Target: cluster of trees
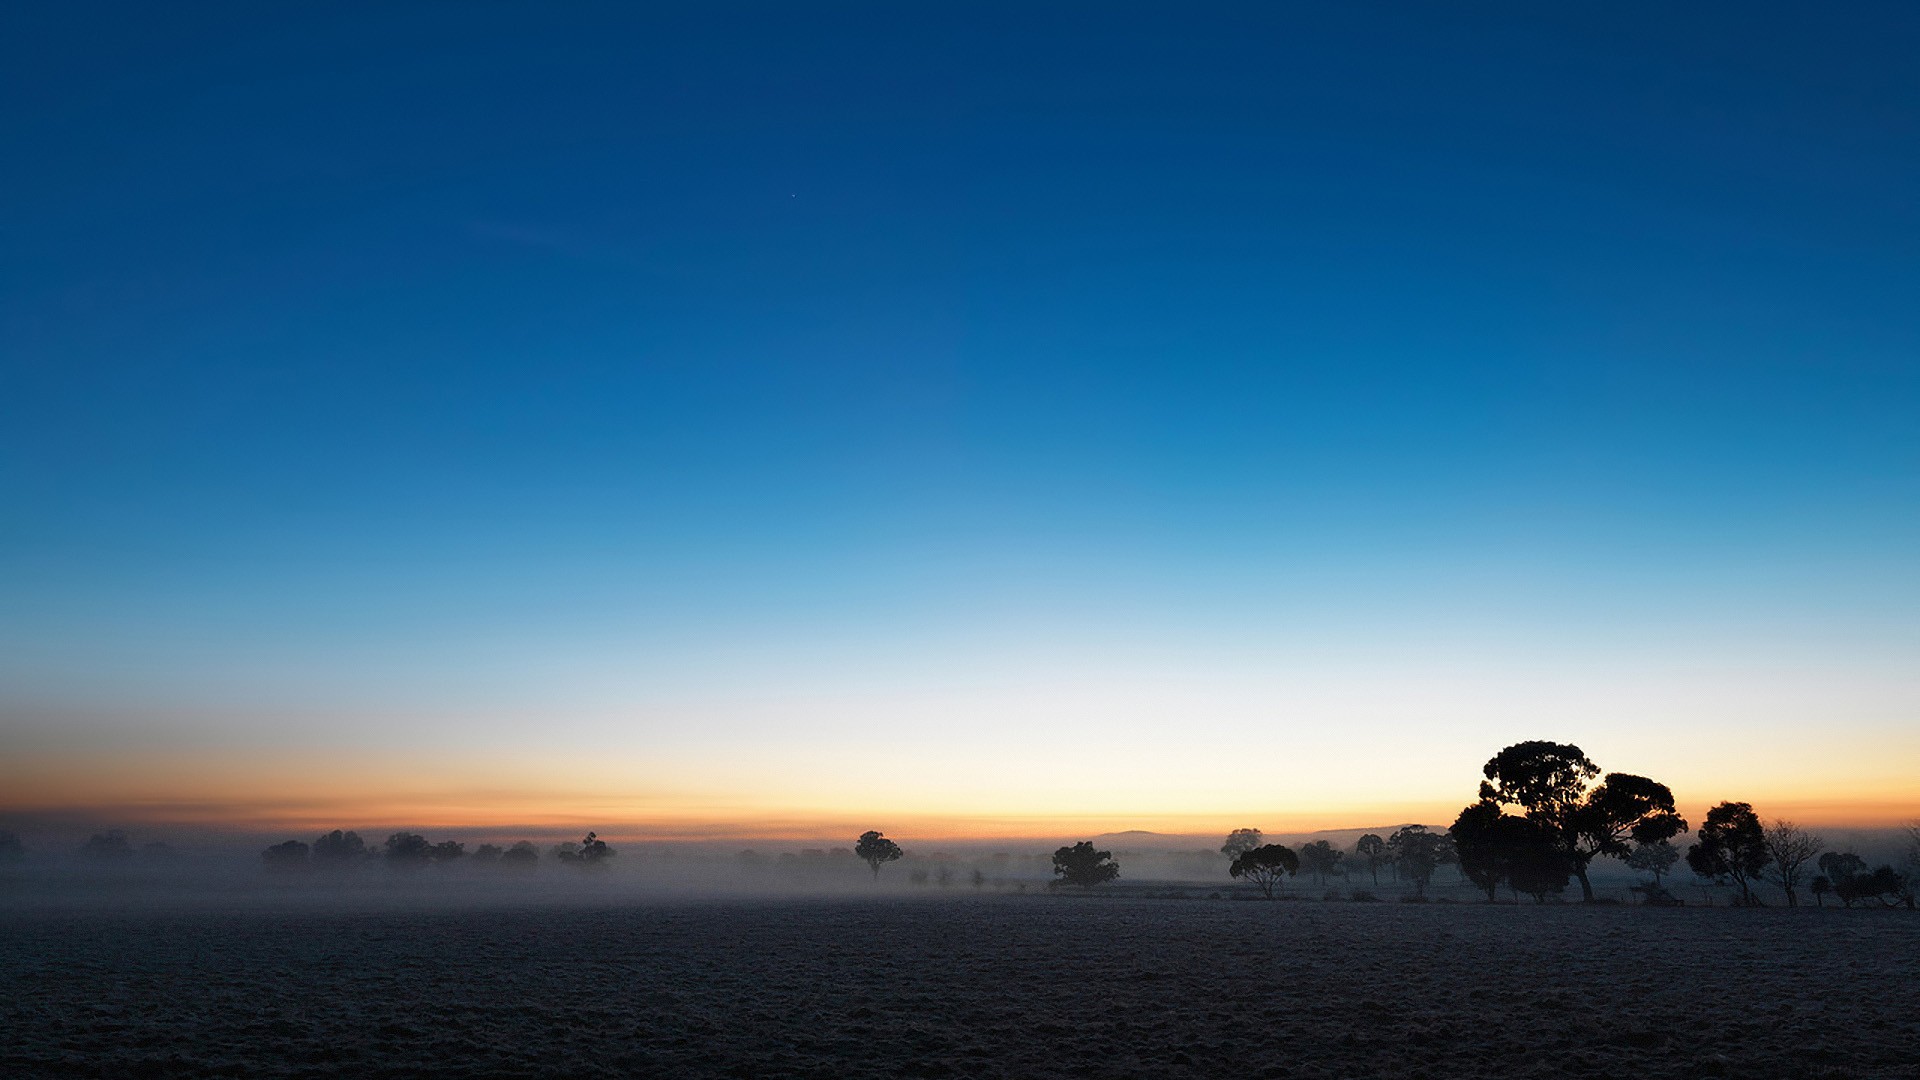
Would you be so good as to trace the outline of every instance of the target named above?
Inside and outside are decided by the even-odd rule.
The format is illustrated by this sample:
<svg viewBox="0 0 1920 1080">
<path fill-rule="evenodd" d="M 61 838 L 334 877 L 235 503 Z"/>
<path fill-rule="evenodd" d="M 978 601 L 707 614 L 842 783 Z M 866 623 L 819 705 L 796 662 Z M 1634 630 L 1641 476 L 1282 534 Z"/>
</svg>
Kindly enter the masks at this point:
<svg viewBox="0 0 1920 1080">
<path fill-rule="evenodd" d="M 1348 865 L 1366 868 L 1377 886 L 1380 868 L 1387 867 L 1415 887 L 1416 895 L 1423 895 L 1437 869 L 1455 860 L 1449 837 L 1431 832 L 1421 825 L 1408 825 L 1385 839 L 1372 833 L 1360 837 L 1351 853 L 1337 849 L 1327 840 L 1316 840 L 1303 845 L 1298 853 L 1283 844 L 1266 844 L 1261 830 L 1251 828 L 1235 829 L 1220 849 L 1230 858 L 1229 875 L 1255 884 L 1269 900 L 1283 887 L 1286 879 L 1304 871 L 1324 886 L 1334 876 L 1348 876 Z"/>
<path fill-rule="evenodd" d="M 1587 871 L 1594 858 L 1607 855 L 1650 874 L 1653 881 L 1635 888 L 1651 902 L 1679 902 L 1664 886 L 1664 876 L 1681 857 L 1672 840 L 1689 829 L 1666 785 L 1635 774 L 1603 773 L 1576 745 L 1531 740 L 1506 747 L 1486 763 L 1478 800 L 1461 811 L 1450 830 L 1463 874 L 1494 899 L 1501 885 L 1542 902 L 1578 879 L 1585 901 L 1595 899 Z M 1909 871 L 1904 875 L 1888 864 L 1870 872 L 1857 856 L 1821 855 L 1823 841 L 1788 820 L 1765 825 L 1747 802 L 1722 802 L 1709 810 L 1685 856 L 1688 867 L 1702 879 L 1733 886 L 1742 906 L 1761 903 L 1753 887 L 1763 880 L 1780 887 L 1789 906 L 1797 906 L 1803 884 L 1819 899 L 1845 891 L 1848 903 L 1865 899 L 1913 906 L 1920 881 L 1920 825 L 1909 829 Z M 1809 882 L 1810 862 L 1824 871 Z"/>
<path fill-rule="evenodd" d="M 1576 745 L 1530 740 L 1503 749 L 1484 765 L 1478 800 L 1461 811 L 1450 829 L 1464 875 L 1494 900 L 1501 884 L 1541 901 L 1564 890 L 1571 879 L 1578 879 L 1585 901 L 1595 899 L 1588 868 L 1599 855 L 1627 859 L 1639 844 L 1654 847 L 1687 830 L 1687 822 L 1678 813 L 1669 787 L 1637 774 L 1603 773 Z M 1519 808 L 1520 814 L 1508 813 L 1506 807 Z"/>
<path fill-rule="evenodd" d="M 1913 907 L 1920 898 L 1920 825 L 1909 826 L 1905 873 L 1888 863 L 1872 869 L 1855 853 L 1826 851 L 1823 839 L 1781 819 L 1764 826 L 1750 805 L 1743 802 L 1723 802 L 1710 810 L 1697 840 L 1685 854 L 1690 868 L 1701 878 L 1734 885 L 1740 905 L 1759 905 L 1753 885 L 1764 880 L 1780 887 L 1789 906 L 1798 906 L 1798 891 L 1804 884 L 1822 907 L 1826 896 L 1833 895 L 1847 908 L 1857 903 Z M 1820 872 L 1810 877 L 1809 864 Z"/>
<path fill-rule="evenodd" d="M 390 835 L 379 849 L 372 848 L 354 831 L 333 830 L 310 844 L 292 839 L 269 847 L 262 852 L 262 863 L 271 871 L 288 872 L 319 868 L 346 868 L 378 861 L 395 868 L 407 869 L 471 858 L 476 865 L 514 869 L 532 869 L 541 858 L 536 845 L 524 840 L 505 848 L 492 844 L 481 844 L 469 855 L 463 843 L 450 840 L 434 843 L 417 833 L 399 832 Z M 602 865 L 616 852 L 592 831 L 578 844 L 556 844 L 551 851 L 556 860 L 566 864 L 592 867 Z"/>
<path fill-rule="evenodd" d="M 1689 830 L 1667 786 L 1644 776 L 1604 772 L 1575 745 L 1532 740 L 1504 748 L 1485 763 L 1476 801 L 1462 809 L 1444 835 L 1411 824 L 1386 838 L 1367 833 L 1346 853 L 1322 839 L 1302 845 L 1299 851 L 1265 842 L 1259 829 L 1234 829 L 1222 846 L 1232 878 L 1249 881 L 1270 899 L 1293 875 L 1308 873 L 1320 884 L 1363 867 L 1377 884 L 1383 867 L 1411 885 L 1421 897 L 1437 867 L 1452 864 L 1492 902 L 1503 887 L 1543 903 L 1578 882 L 1585 901 L 1596 899 L 1588 871 L 1596 857 L 1612 857 L 1652 878 L 1633 888 L 1651 902 L 1679 903 L 1664 882 L 1683 854 L 1673 841 Z M 1803 887 L 1821 903 L 1830 895 L 1849 906 L 1859 903 L 1913 906 L 1920 897 L 1920 823 L 1909 827 L 1905 871 L 1888 864 L 1873 868 L 1851 853 L 1824 852 L 1823 841 L 1787 820 L 1764 825 L 1747 803 L 1724 802 L 1710 810 L 1684 857 L 1696 876 L 1737 889 L 1737 904 L 1759 904 L 1754 885 L 1766 881 L 1780 888 L 1790 906 L 1797 906 Z"/>
</svg>

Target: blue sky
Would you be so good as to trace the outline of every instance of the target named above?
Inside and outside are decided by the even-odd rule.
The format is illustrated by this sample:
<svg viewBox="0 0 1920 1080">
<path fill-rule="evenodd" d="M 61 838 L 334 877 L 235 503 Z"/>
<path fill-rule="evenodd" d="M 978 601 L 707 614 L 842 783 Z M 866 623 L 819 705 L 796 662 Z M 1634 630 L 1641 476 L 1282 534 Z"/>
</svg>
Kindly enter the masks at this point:
<svg viewBox="0 0 1920 1080">
<path fill-rule="evenodd" d="M 1419 766 L 1452 745 L 1469 769 L 1509 736 L 1604 741 L 1665 766 L 1763 720 L 1781 731 L 1757 768 L 1778 789 L 1823 746 L 1877 747 L 1888 770 L 1915 763 L 1920 416 L 1920 18 L 1909 5 L 1543 8 L 1348 4 L 1246 8 L 789 6 L 220 8 L 58 7 L 9 13 L 0 56 L 0 505 L 0 710 L 37 769 L 83 753 L 285 755 L 343 742 L 467 748 L 445 784 L 542 738 L 603 744 L 655 771 L 595 781 L 719 801 L 765 780 L 710 764 L 745 747 L 812 777 L 793 805 L 879 806 L 903 794 L 836 763 L 889 739 L 893 774 L 924 777 L 966 745 L 976 774 L 1032 753 L 1095 744 L 1124 779 L 1078 793 L 1089 812 L 1168 814 L 1196 798 L 1209 743 L 1301 745 L 1333 715 Z M 937 783 L 929 814 L 1065 813 L 1043 778 L 1013 770 L 999 784 Z M 1318 803 L 1241 781 L 1208 793 L 1221 810 L 1306 814 Z M 1346 711 L 1339 691 L 1467 670 L 1474 678 Z"/>
</svg>

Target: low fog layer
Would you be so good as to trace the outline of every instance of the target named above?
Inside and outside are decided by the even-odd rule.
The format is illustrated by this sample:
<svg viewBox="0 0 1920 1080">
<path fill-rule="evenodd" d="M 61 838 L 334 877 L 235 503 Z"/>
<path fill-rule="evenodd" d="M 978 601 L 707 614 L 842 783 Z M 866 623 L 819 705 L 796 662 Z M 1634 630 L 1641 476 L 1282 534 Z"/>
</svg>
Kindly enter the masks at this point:
<svg viewBox="0 0 1920 1080">
<path fill-rule="evenodd" d="M 262 838 L 105 831 L 26 830 L 0 832 L 0 905 L 36 907 L 149 905 L 330 905 L 345 906 L 592 903 L 679 897 L 762 897 L 1038 895 L 1059 891 L 1058 848 L 1045 841 L 900 845 L 885 858 L 863 859 L 865 837 L 843 843 L 611 842 L 593 833 L 572 841 L 522 838 L 454 839 L 404 830 L 366 837 L 346 830 L 269 842 Z M 1092 846 L 1118 873 L 1089 893 L 1249 900 L 1263 895 L 1251 881 L 1231 873 L 1235 852 L 1252 843 L 1307 855 L 1277 877 L 1275 899 L 1471 902 L 1486 899 L 1442 842 L 1423 882 L 1379 840 L 1409 830 L 1444 839 L 1445 830 L 1400 826 L 1266 837 L 1251 829 L 1217 838 L 1134 832 L 1093 837 Z M 1908 830 L 1865 829 L 1833 833 L 1832 854 L 1857 856 L 1860 866 L 1907 866 L 1920 857 Z M 1650 871 L 1623 859 L 1596 861 L 1591 874 L 1599 899 L 1630 903 L 1644 895 Z M 1736 903 L 1731 884 L 1689 874 L 1684 863 L 1659 869 L 1670 893 L 1690 904 Z M 1759 902 L 1780 903 L 1780 892 L 1756 885 Z M 1535 899 L 1577 899 L 1577 893 Z"/>
</svg>

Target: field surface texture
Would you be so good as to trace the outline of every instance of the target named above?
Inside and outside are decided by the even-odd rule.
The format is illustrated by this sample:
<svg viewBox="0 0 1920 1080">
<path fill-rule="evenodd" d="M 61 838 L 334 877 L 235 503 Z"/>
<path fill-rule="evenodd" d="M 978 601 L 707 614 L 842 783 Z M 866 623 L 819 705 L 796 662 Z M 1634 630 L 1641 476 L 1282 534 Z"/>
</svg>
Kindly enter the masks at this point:
<svg viewBox="0 0 1920 1080">
<path fill-rule="evenodd" d="M 1726 910 L 989 897 L 946 900 L 721 902 L 537 909 L 92 913 L 5 912 L 0 928 L 0 1076 L 269 1076 L 1114 1077 L 1920 1077 L 1920 917 L 1898 911 Z"/>
</svg>

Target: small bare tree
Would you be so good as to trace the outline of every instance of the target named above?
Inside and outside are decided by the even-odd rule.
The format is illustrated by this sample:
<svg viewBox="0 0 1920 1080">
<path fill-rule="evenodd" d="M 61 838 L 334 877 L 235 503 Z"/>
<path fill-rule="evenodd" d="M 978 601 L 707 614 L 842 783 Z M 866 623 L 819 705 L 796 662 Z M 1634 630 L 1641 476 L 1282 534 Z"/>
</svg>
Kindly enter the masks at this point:
<svg viewBox="0 0 1920 1080">
<path fill-rule="evenodd" d="M 1765 875 L 1784 890 L 1789 907 L 1797 906 L 1797 888 L 1805 878 L 1807 864 L 1819 854 L 1824 842 L 1819 836 L 1807 832 L 1789 820 L 1777 819 L 1764 830 L 1765 844 L 1771 860 Z"/>
</svg>

